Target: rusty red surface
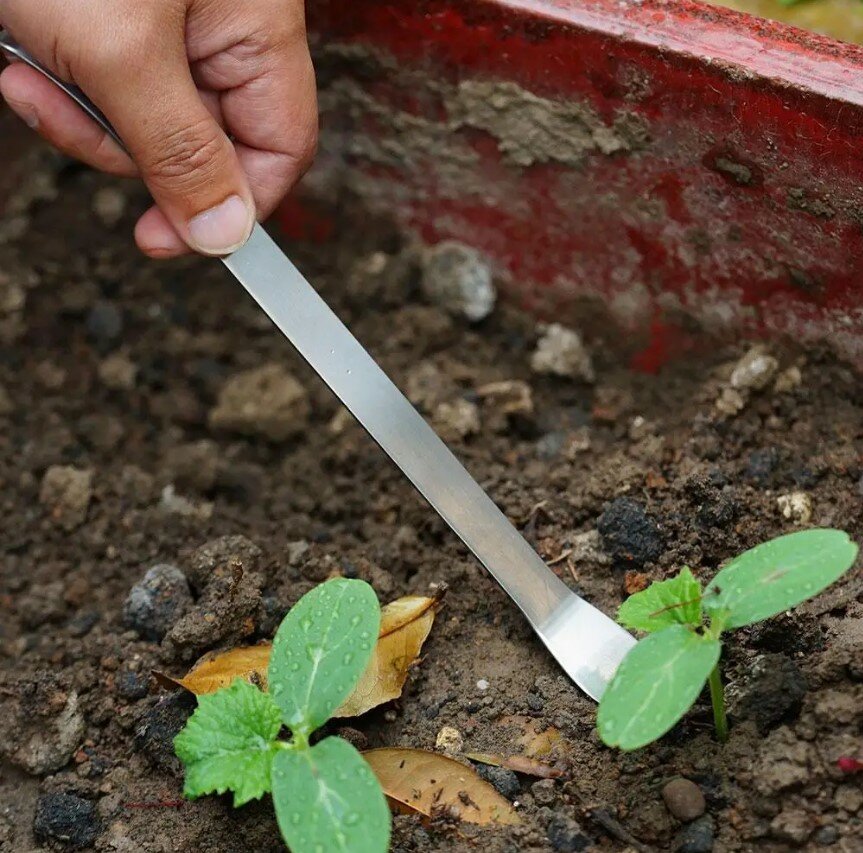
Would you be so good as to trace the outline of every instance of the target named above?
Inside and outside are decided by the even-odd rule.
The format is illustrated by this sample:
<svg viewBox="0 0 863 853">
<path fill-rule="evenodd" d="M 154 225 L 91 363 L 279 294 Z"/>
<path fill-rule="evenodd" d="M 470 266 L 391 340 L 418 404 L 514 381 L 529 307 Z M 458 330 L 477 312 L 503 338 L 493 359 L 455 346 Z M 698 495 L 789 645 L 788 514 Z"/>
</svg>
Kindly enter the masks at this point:
<svg viewBox="0 0 863 853">
<path fill-rule="evenodd" d="M 324 126 L 322 174 L 312 185 L 331 187 L 337 178 L 430 243 L 451 237 L 473 244 L 491 256 L 509 295 L 535 311 L 580 321 L 599 312 L 609 316 L 637 342 L 633 363 L 649 370 L 714 334 L 790 335 L 807 341 L 829 339 L 848 356 L 863 363 L 863 50 L 778 25 L 690 2 L 605 0 L 316 0 L 310 7 L 320 77 Z M 289 229 L 302 222 L 303 212 L 295 203 L 282 219 Z M 329 225 L 318 215 L 312 229 L 324 235 Z M 538 121 L 518 123 L 528 113 Z"/>
</svg>

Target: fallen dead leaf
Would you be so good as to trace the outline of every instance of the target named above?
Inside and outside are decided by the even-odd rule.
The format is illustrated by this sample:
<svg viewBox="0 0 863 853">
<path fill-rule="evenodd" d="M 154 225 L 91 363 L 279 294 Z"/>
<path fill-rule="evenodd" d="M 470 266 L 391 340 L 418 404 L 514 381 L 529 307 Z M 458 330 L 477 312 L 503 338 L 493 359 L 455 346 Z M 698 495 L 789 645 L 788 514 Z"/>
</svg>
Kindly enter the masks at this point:
<svg viewBox="0 0 863 853">
<path fill-rule="evenodd" d="M 410 668 L 418 658 L 422 646 L 428 636 L 445 591 L 443 587 L 432 597 L 408 596 L 382 607 L 379 638 L 371 661 L 353 692 L 336 712 L 333 717 L 348 717 L 357 716 L 377 706 L 400 696 Z M 197 695 L 212 693 L 230 685 L 237 677 L 255 684 L 263 690 L 267 690 L 267 672 L 272 644 L 264 643 L 256 646 L 236 648 L 222 653 L 208 653 L 195 664 L 185 677 L 176 679 L 160 672 L 152 673 L 158 682 L 169 689 L 181 687 Z"/>
<path fill-rule="evenodd" d="M 563 775 L 561 771 L 527 756 L 521 755 L 504 756 L 484 753 L 465 753 L 465 757 L 479 763 L 506 768 L 518 773 L 543 778 L 559 778 Z"/>
<path fill-rule="evenodd" d="M 494 824 L 515 825 L 521 822 L 511 804 L 496 791 L 494 787 L 480 778 L 472 768 L 444 755 L 411 748 L 382 748 L 364 752 L 363 756 L 374 771 L 386 795 L 398 808 L 403 807 L 429 817 L 443 811 L 463 821 L 478 824 Z"/>
<path fill-rule="evenodd" d="M 521 735 L 515 739 L 515 744 L 519 747 L 521 754 L 529 758 L 540 759 L 550 756 L 558 746 L 564 744 L 564 738 L 556 728 L 545 726 L 539 721 L 531 717 L 517 715 L 501 717 L 498 724 L 504 726 L 514 726 L 521 730 Z"/>
<path fill-rule="evenodd" d="M 209 694 L 229 685 L 236 679 L 240 678 L 258 686 L 266 692 L 267 686 L 267 670 L 271 649 L 271 643 L 264 643 L 256 646 L 240 647 L 224 652 L 206 654 L 196 662 L 186 676 L 181 679 L 176 679 L 159 672 L 153 672 L 154 676 L 162 685 L 170 688 L 179 686 L 197 695 Z"/>
<path fill-rule="evenodd" d="M 354 690 L 333 716 L 338 717 L 358 716 L 377 706 L 400 696 L 410 668 L 418 658 L 422 646 L 429 634 L 439 605 L 446 589 L 441 589 L 434 597 L 408 596 L 391 603 L 382 608 L 379 638 L 371 661 Z"/>
</svg>

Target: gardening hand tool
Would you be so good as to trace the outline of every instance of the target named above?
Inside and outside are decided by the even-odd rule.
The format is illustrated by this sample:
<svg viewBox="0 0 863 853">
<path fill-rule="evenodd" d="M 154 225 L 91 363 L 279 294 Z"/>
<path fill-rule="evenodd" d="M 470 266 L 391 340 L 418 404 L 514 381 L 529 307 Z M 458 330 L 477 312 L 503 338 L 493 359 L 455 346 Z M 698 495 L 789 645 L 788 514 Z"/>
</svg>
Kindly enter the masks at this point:
<svg viewBox="0 0 863 853">
<path fill-rule="evenodd" d="M 575 683 L 586 693 L 598 701 L 620 662 L 636 640 L 602 612 L 575 594 L 552 572 L 285 255 L 260 225 L 256 225 L 246 245 L 222 261 L 291 343 L 518 605 L 544 644 Z M 103 114 L 79 89 L 57 78 L 0 30 L 0 49 L 44 74 L 79 104 L 123 148 L 123 143 Z"/>
</svg>

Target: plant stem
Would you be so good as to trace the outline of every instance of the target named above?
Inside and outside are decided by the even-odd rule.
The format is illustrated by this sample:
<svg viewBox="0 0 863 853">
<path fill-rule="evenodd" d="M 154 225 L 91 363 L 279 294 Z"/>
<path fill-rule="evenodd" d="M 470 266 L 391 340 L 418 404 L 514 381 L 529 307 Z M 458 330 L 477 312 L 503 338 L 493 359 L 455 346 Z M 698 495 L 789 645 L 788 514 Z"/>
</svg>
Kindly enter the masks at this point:
<svg viewBox="0 0 863 853">
<path fill-rule="evenodd" d="M 725 705 L 724 690 L 720 675 L 718 662 L 713 669 L 709 677 L 709 684 L 716 732 L 718 740 L 723 743 L 728 740 L 728 725 Z"/>
</svg>

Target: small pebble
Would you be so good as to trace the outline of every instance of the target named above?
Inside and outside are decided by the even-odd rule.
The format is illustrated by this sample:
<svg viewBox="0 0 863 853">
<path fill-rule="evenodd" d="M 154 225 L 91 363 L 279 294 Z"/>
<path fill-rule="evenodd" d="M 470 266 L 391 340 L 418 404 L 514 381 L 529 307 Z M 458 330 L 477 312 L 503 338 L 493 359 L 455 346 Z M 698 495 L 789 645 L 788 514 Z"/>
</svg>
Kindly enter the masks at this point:
<svg viewBox="0 0 863 853">
<path fill-rule="evenodd" d="M 79 849 L 91 846 L 102 831 L 102 826 L 94 803 L 77 795 L 66 793 L 51 793 L 40 796 L 37 801 L 33 826 L 34 835 L 41 841 L 46 842 L 52 841 L 61 843 L 66 849 Z"/>
<path fill-rule="evenodd" d="M 830 825 L 822 827 L 816 831 L 813 837 L 813 841 L 818 845 L 827 846 L 834 844 L 839 839 L 839 833 L 835 826 Z"/>
<path fill-rule="evenodd" d="M 737 363 L 732 372 L 730 382 L 732 388 L 738 390 L 760 390 L 766 387 L 775 376 L 778 370 L 779 365 L 778 361 L 760 346 L 754 346 Z"/>
<path fill-rule="evenodd" d="M 676 847 L 677 853 L 709 853 L 713 850 L 715 833 L 713 820 L 709 815 L 705 815 L 686 825 L 678 835 Z"/>
<path fill-rule="evenodd" d="M 687 779 L 681 777 L 670 780 L 662 789 L 662 797 L 669 812 L 678 820 L 682 822 L 689 822 L 704 814 L 706 806 L 705 798 L 699 786 Z"/>
<path fill-rule="evenodd" d="M 137 366 L 125 355 L 119 352 L 110 355 L 99 364 L 98 375 L 101 382 L 108 388 L 112 390 L 129 390 L 134 387 L 137 375 Z"/>
<path fill-rule="evenodd" d="M 478 690 L 483 691 L 487 691 L 490 685 L 489 682 L 485 679 L 478 680 L 476 685 Z"/>
<path fill-rule="evenodd" d="M 496 298 L 491 268 L 487 260 L 475 248 L 453 241 L 444 241 L 426 251 L 423 260 L 421 286 L 427 298 L 452 314 L 463 317 L 471 322 L 477 322 L 486 318 L 493 310 Z"/>
<path fill-rule="evenodd" d="M 518 797 L 521 792 L 521 785 L 517 776 L 513 771 L 506 768 L 489 765 L 478 764 L 475 768 L 479 776 L 492 784 L 499 793 L 511 801 Z"/>
<path fill-rule="evenodd" d="M 94 343 L 103 351 L 109 349 L 121 337 L 123 330 L 123 318 L 120 310 L 115 304 L 101 301 L 95 303 L 90 310 L 86 322 L 87 331 Z"/>
<path fill-rule="evenodd" d="M 121 698 L 132 701 L 141 699 L 148 695 L 149 689 L 149 677 L 145 674 L 128 670 L 121 670 L 115 677 L 115 687 L 118 694 Z"/>
<path fill-rule="evenodd" d="M 174 624 L 192 604 L 192 600 L 187 579 L 183 572 L 175 566 L 167 564 L 159 564 L 148 570 L 143 579 L 132 588 L 125 602 L 123 614 L 124 625 L 138 632 L 143 639 L 157 642 L 161 640 Z"/>
<path fill-rule="evenodd" d="M 576 331 L 555 323 L 545 327 L 531 358 L 531 366 L 534 372 L 578 379 L 587 382 L 594 382 L 595 373 L 590 355 L 585 347 L 581 337 Z"/>
<path fill-rule="evenodd" d="M 450 754 L 457 754 L 462 752 L 464 747 L 464 738 L 460 731 L 450 726 L 444 726 L 439 731 L 436 738 L 436 748 Z"/>
<path fill-rule="evenodd" d="M 586 850 L 592 846 L 592 841 L 584 832 L 579 824 L 573 819 L 567 815 L 558 813 L 553 816 L 547 827 L 547 836 L 553 849 L 562 853 L 575 853 L 579 851 Z"/>
<path fill-rule="evenodd" d="M 806 525 L 811 519 L 813 509 L 811 499 L 805 492 L 796 492 L 777 496 L 777 505 L 780 512 L 784 518 L 790 520 L 799 525 Z"/>
</svg>

